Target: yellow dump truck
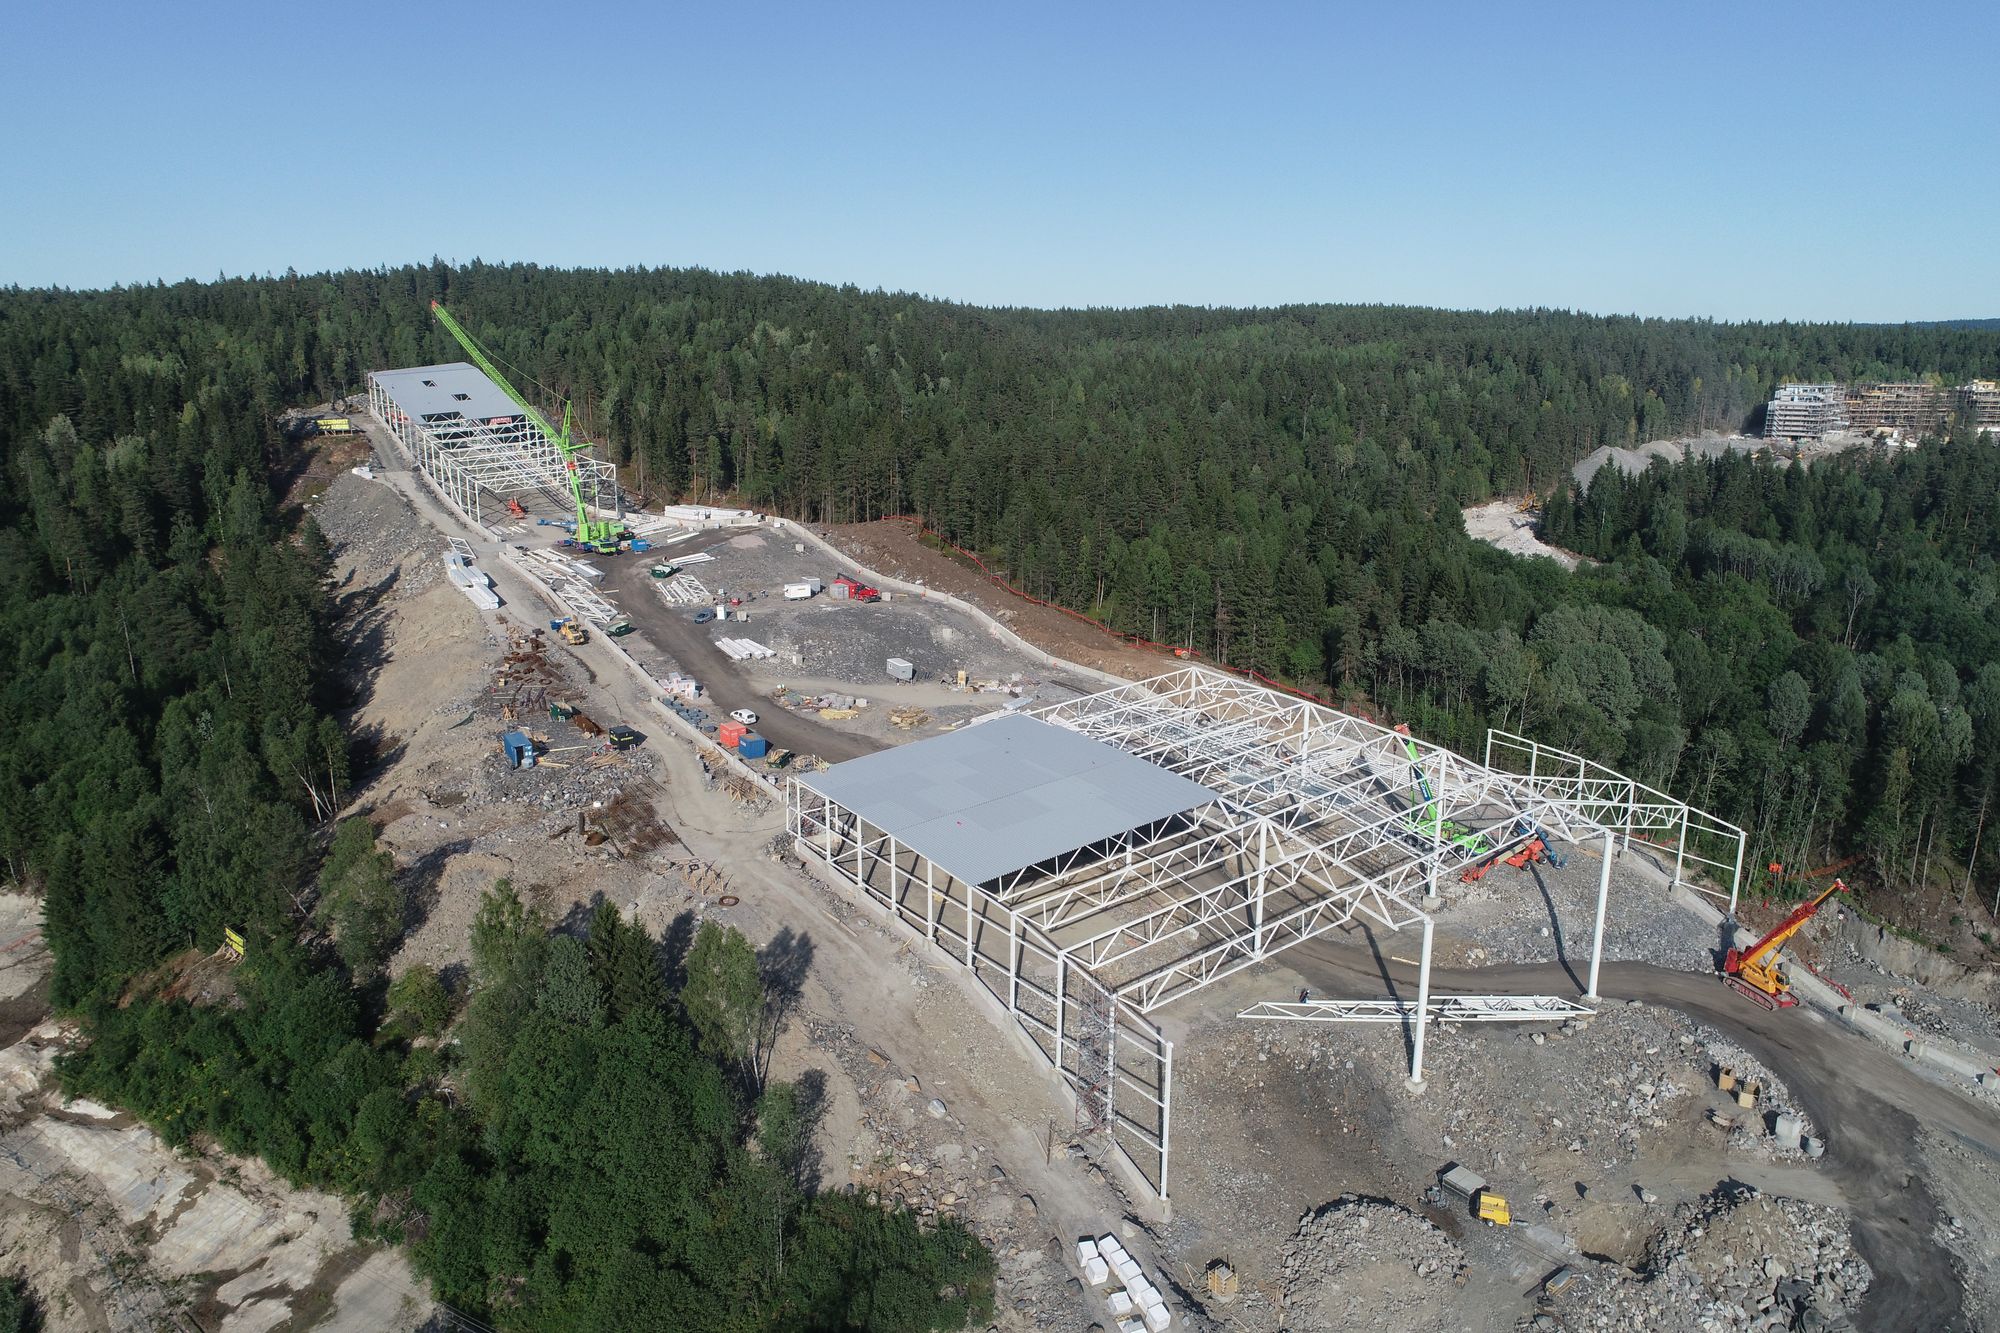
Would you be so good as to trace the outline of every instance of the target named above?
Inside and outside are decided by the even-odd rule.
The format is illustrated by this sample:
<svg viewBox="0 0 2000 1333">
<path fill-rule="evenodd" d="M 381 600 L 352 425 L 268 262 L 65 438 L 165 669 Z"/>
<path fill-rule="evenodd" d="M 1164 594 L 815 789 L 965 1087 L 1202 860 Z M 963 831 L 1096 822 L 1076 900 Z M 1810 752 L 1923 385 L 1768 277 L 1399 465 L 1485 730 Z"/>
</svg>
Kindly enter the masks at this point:
<svg viewBox="0 0 2000 1333">
<path fill-rule="evenodd" d="M 1474 1216 L 1490 1225 L 1511 1226 L 1511 1210 L 1506 1199 L 1491 1190 L 1484 1178 L 1464 1167 L 1455 1164 L 1439 1172 L 1438 1182 L 1443 1192 L 1466 1199 Z"/>
</svg>

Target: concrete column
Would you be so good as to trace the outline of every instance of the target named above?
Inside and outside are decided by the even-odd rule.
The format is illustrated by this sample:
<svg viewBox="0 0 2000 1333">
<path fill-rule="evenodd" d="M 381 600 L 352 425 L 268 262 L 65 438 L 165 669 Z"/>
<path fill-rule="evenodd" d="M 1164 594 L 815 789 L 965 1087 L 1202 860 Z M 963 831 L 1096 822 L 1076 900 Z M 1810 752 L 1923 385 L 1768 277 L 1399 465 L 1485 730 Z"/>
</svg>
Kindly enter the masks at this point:
<svg viewBox="0 0 2000 1333">
<path fill-rule="evenodd" d="M 1601 999 L 1598 986 L 1604 928 L 1605 925 L 1615 837 L 1612 833 L 1606 832 L 1602 848 L 1602 860 L 1591 951 L 1588 988 L 1584 999 L 1594 1003 Z"/>
<path fill-rule="evenodd" d="M 1410 1075 L 1405 1084 L 1412 1093 L 1421 1093 L 1426 1085 L 1423 1076 L 1423 1059 L 1426 1031 L 1434 922 L 1427 914 L 1423 922 L 1423 936 Z"/>
</svg>

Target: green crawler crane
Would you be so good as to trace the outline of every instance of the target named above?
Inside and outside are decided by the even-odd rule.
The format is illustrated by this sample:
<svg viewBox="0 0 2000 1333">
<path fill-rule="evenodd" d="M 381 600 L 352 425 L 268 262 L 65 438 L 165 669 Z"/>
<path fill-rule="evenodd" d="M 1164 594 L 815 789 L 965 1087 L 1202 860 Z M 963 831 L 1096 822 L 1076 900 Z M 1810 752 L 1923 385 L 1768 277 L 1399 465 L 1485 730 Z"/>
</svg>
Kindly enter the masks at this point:
<svg viewBox="0 0 2000 1333">
<path fill-rule="evenodd" d="M 562 427 L 559 432 L 501 373 L 475 339 L 463 328 L 440 302 L 432 301 L 431 308 L 437 319 L 456 340 L 478 368 L 517 404 L 536 427 L 556 445 L 564 461 L 575 506 L 575 540 L 587 549 L 602 554 L 616 553 L 618 541 L 626 534 L 622 522 L 590 520 L 582 492 L 577 459 L 588 452 L 588 445 L 572 438 L 571 404 L 565 401 Z"/>
</svg>

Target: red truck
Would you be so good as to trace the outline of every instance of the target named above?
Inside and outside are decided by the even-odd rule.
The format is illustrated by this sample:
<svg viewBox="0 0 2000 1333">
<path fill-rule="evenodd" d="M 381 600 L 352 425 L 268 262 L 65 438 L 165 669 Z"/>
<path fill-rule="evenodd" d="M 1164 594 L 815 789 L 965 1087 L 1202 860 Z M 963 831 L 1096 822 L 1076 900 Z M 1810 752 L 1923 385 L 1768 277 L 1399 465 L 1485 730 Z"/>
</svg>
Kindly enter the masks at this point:
<svg viewBox="0 0 2000 1333">
<path fill-rule="evenodd" d="M 878 589 L 855 580 L 845 575 L 836 575 L 831 584 L 831 595 L 836 598 L 843 598 L 858 602 L 871 603 L 881 601 L 881 594 Z"/>
</svg>

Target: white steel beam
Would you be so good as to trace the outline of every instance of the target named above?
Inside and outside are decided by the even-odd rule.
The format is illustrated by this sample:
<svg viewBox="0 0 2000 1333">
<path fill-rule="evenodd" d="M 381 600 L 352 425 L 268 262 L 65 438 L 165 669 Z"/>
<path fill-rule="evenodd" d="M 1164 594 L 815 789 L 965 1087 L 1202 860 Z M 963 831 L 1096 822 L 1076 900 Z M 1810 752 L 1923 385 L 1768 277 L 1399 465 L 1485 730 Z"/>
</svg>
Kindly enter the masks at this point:
<svg viewBox="0 0 2000 1333">
<path fill-rule="evenodd" d="M 1544 995 L 1451 995 L 1431 997 L 1422 1004 L 1432 1021 L 1443 1023 L 1558 1021 L 1593 1017 L 1597 1011 L 1572 999 Z M 1286 1021 L 1378 1023 L 1407 1023 L 1418 1006 L 1414 1001 L 1384 998 L 1363 1000 L 1312 1000 L 1302 1003 L 1267 1001 L 1240 1012 L 1238 1018 Z"/>
</svg>

